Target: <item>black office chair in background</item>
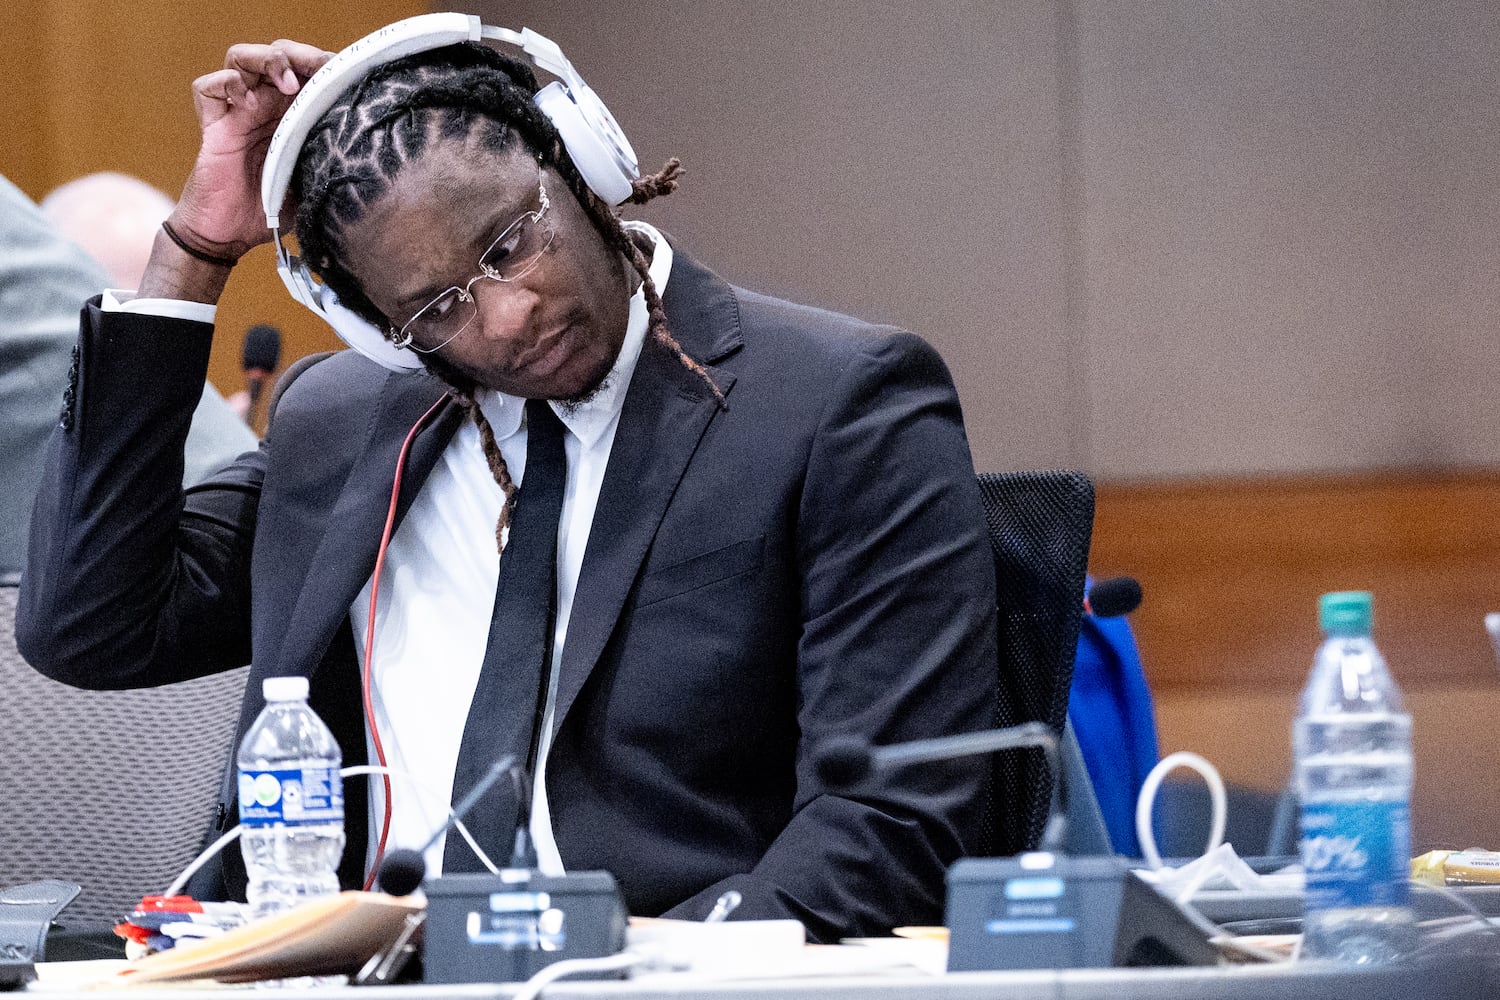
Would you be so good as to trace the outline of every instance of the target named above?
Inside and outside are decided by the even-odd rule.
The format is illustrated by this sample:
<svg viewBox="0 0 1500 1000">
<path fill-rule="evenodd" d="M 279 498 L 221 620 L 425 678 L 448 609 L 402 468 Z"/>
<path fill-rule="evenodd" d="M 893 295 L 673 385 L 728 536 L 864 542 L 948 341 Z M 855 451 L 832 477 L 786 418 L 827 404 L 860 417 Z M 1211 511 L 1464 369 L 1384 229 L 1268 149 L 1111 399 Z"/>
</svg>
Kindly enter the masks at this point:
<svg viewBox="0 0 1500 1000">
<path fill-rule="evenodd" d="M 127 691 L 87 691 L 70 688 L 39 675 L 19 656 L 14 639 L 17 587 L 0 587 L 0 887 L 55 877 L 80 884 L 83 890 L 58 920 L 68 930 L 99 930 L 117 923 L 145 894 L 162 892 L 198 853 L 208 831 L 247 676 L 245 668 L 159 688 Z"/>
<path fill-rule="evenodd" d="M 1084 474 L 1071 471 L 981 473 L 978 478 L 996 572 L 999 621 L 997 671 L 999 705 L 995 726 L 1008 726 L 1042 720 L 1059 735 L 1067 784 L 1070 825 L 1082 835 L 1070 837 L 1070 851 L 1092 854 L 1101 837 L 1107 854 L 1107 838 L 1078 748 L 1066 728 L 1068 699 L 1077 644 L 1094 514 L 1094 486 Z M 1036 848 L 1040 844 L 1051 802 L 1052 777 L 1040 750 L 1016 750 L 994 755 L 992 805 L 982 827 L 982 850 L 990 856 L 1005 856 Z"/>
</svg>

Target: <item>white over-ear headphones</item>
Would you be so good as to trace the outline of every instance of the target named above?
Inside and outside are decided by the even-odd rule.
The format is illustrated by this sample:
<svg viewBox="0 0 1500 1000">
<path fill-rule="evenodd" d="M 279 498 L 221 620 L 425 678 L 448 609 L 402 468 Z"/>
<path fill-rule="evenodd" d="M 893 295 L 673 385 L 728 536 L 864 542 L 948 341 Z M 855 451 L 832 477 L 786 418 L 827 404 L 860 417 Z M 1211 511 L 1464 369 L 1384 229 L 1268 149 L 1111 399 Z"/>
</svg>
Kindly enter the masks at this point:
<svg viewBox="0 0 1500 1000">
<path fill-rule="evenodd" d="M 387 368 L 399 371 L 422 369 L 418 354 L 394 346 L 380 331 L 339 303 L 336 294 L 314 278 L 304 261 L 289 252 L 282 241 L 279 216 L 299 154 L 309 132 L 339 97 L 381 64 L 419 52 L 466 41 L 495 40 L 520 48 L 533 66 L 558 78 L 535 94 L 534 101 L 559 132 L 569 156 L 591 191 L 607 204 L 617 205 L 629 198 L 638 169 L 635 153 L 602 101 L 595 95 L 554 42 L 526 28 L 519 32 L 483 25 L 478 17 L 459 13 L 433 13 L 405 19 L 373 32 L 336 54 L 306 83 L 281 120 L 268 149 L 262 175 L 261 196 L 268 226 L 277 249 L 278 271 L 293 297 L 323 318 L 350 347 Z"/>
</svg>

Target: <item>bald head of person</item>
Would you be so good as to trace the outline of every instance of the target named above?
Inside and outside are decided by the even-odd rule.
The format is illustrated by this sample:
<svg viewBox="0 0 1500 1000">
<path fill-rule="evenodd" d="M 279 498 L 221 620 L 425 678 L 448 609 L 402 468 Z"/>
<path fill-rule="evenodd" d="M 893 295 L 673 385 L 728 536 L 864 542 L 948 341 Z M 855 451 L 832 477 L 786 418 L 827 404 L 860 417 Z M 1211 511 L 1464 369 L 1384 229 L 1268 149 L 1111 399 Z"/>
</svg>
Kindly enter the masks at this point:
<svg viewBox="0 0 1500 1000">
<path fill-rule="evenodd" d="M 105 268 L 111 287 L 132 290 L 138 288 L 152 249 L 155 234 L 174 207 L 173 199 L 140 179 L 118 173 L 104 172 L 87 175 L 59 186 L 42 201 L 40 208 L 58 233 L 82 247 Z"/>
</svg>

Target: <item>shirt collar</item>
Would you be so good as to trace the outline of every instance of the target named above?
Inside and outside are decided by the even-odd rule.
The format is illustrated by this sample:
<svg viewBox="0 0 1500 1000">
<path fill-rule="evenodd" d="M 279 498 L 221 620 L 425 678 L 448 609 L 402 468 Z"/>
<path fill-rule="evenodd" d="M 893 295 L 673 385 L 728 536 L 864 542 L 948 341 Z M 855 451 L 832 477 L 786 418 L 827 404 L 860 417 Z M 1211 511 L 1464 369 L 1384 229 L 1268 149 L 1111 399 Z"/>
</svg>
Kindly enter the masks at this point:
<svg viewBox="0 0 1500 1000">
<path fill-rule="evenodd" d="M 552 400 L 550 405 L 563 424 L 587 447 L 592 447 L 606 431 L 620 412 L 644 342 L 649 318 L 642 285 L 631 297 L 625 337 L 615 363 L 600 389 L 586 401 L 571 406 Z M 491 390 L 479 393 L 478 401 L 498 441 L 507 437 L 519 430 L 525 399 Z M 672 248 L 657 229 L 644 222 L 628 221 L 623 223 L 627 232 L 640 233 L 653 243 L 648 271 L 659 295 L 664 294 L 673 261 Z"/>
</svg>

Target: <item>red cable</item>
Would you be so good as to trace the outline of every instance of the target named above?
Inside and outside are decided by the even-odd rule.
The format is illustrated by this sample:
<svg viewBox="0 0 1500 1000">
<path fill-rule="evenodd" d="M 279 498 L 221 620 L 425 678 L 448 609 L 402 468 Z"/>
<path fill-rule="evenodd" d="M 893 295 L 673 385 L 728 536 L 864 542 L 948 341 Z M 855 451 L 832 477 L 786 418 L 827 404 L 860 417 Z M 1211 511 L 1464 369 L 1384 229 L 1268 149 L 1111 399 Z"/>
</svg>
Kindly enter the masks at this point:
<svg viewBox="0 0 1500 1000">
<path fill-rule="evenodd" d="M 374 628 L 381 573 L 392 533 L 405 463 L 411 445 L 418 431 L 447 401 L 446 397 L 437 402 L 413 424 L 404 441 L 398 456 L 389 506 L 373 572 L 366 635 L 366 646 L 362 671 L 362 695 L 364 711 L 379 766 L 385 768 L 387 763 L 373 706 L 371 676 L 375 638 Z M 382 823 L 375 854 L 363 887 L 368 892 L 373 885 L 385 851 L 392 815 L 392 788 L 389 774 L 385 772 L 382 776 L 384 803 Z"/>
</svg>

